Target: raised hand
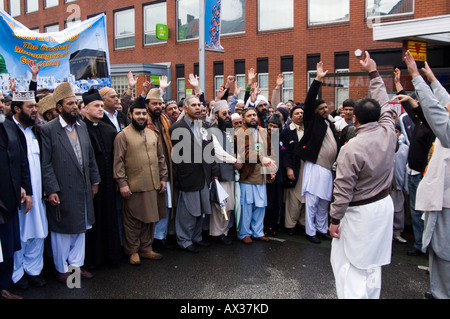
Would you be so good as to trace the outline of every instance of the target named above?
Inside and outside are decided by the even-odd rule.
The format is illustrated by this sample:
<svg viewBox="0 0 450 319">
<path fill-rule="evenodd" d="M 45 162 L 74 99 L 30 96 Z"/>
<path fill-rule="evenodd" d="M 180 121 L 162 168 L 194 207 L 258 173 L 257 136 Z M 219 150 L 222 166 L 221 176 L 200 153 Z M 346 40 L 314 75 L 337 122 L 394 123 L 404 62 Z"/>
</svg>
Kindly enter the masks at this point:
<svg viewBox="0 0 450 319">
<path fill-rule="evenodd" d="M 164 76 L 159 77 L 159 84 L 160 88 L 164 91 L 170 86 L 171 82 L 170 80 L 168 83 L 167 78 L 167 76 L 163 75 Z"/>
<path fill-rule="evenodd" d="M 324 71 L 323 66 L 323 62 L 321 61 L 317 63 L 316 68 L 317 73 L 316 74 L 316 80 L 318 81 L 322 81 L 324 77 L 325 77 L 328 72 L 328 70 Z"/>
<path fill-rule="evenodd" d="M 404 59 L 407 66 L 408 72 L 412 77 L 413 78 L 414 78 L 421 75 L 420 74 L 418 70 L 416 62 L 409 50 L 407 50 L 405 54 L 405 55 Z"/>
<path fill-rule="evenodd" d="M 29 67 L 31 72 L 32 72 L 32 79 L 35 80 L 37 79 L 37 75 L 40 69 L 36 62 L 38 61 L 34 60 L 30 60 L 30 62 L 28 64 Z"/>
<path fill-rule="evenodd" d="M 127 77 L 128 81 L 128 85 L 130 89 L 134 88 L 137 82 L 137 81 L 134 77 L 131 71 L 129 73 L 128 71 Z"/>
<path fill-rule="evenodd" d="M 256 79 L 257 72 L 256 74 L 254 68 L 250 68 L 250 70 L 248 72 L 248 82 L 249 84 L 253 83 Z"/>
<path fill-rule="evenodd" d="M 425 62 L 425 66 L 422 68 L 421 69 L 426 76 L 429 82 L 433 82 L 437 79 L 436 78 L 433 72 L 426 61 Z"/>
<path fill-rule="evenodd" d="M 375 61 L 369 57 L 371 56 L 370 55 L 368 51 L 365 51 L 365 59 L 360 61 L 361 66 L 363 70 L 367 71 L 369 73 L 377 70 L 377 66 Z"/>
</svg>

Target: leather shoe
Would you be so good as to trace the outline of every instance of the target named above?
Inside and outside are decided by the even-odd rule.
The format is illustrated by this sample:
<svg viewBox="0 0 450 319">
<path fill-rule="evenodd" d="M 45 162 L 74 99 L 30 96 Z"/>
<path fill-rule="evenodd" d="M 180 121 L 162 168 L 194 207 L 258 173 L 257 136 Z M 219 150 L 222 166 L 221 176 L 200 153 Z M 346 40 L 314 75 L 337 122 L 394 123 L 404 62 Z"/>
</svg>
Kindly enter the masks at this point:
<svg viewBox="0 0 450 319">
<path fill-rule="evenodd" d="M 23 298 L 14 294 L 13 294 L 6 290 L 2 290 L 0 294 L 0 299 L 23 299 Z"/>
<path fill-rule="evenodd" d="M 29 288 L 29 284 L 27 278 L 23 275 L 20 280 L 19 280 L 15 283 L 12 284 L 13 288 L 23 290 L 25 290 Z"/>
<path fill-rule="evenodd" d="M 199 249 L 193 245 L 189 245 L 191 246 L 185 247 L 180 246 L 180 249 L 187 252 L 194 253 L 199 253 Z"/>
<path fill-rule="evenodd" d="M 277 236 L 277 234 L 278 234 L 276 230 L 272 228 L 268 228 L 266 232 L 268 234 L 266 235 L 273 236 Z"/>
<path fill-rule="evenodd" d="M 139 255 L 140 257 L 148 259 L 157 260 L 161 260 L 163 257 L 163 255 L 155 252 L 153 251 L 149 251 L 151 252 L 139 253 Z"/>
<path fill-rule="evenodd" d="M 286 230 L 286 234 L 290 236 L 293 236 L 294 234 L 294 228 L 287 228 Z"/>
<path fill-rule="evenodd" d="M 407 242 L 404 238 L 399 235 L 397 235 L 393 237 L 393 240 L 400 243 L 407 243 Z"/>
<path fill-rule="evenodd" d="M 407 251 L 407 255 L 410 256 L 420 256 L 425 254 L 420 250 L 415 248 L 412 250 Z"/>
<path fill-rule="evenodd" d="M 58 281 L 65 284 L 67 283 L 67 280 L 70 275 L 70 273 L 68 272 L 64 273 L 60 273 L 56 271 L 55 273 L 57 281 Z"/>
<path fill-rule="evenodd" d="M 81 268 L 80 269 L 80 277 L 83 279 L 91 279 L 93 278 L 93 274 Z"/>
<path fill-rule="evenodd" d="M 431 292 L 425 292 L 424 297 L 427 299 L 436 299 L 432 294 Z"/>
<path fill-rule="evenodd" d="M 46 285 L 46 280 L 40 275 L 35 276 L 27 275 L 27 278 L 30 285 L 34 287 L 42 287 Z"/>
<path fill-rule="evenodd" d="M 218 237 L 218 240 L 222 243 L 226 245 L 231 245 L 232 243 L 232 238 L 229 237 L 225 235 L 222 235 Z"/>
<path fill-rule="evenodd" d="M 250 236 L 245 236 L 242 240 L 242 242 L 246 244 L 251 244 L 252 242 L 252 238 L 251 240 Z"/>
<path fill-rule="evenodd" d="M 199 246 L 206 247 L 210 246 L 210 242 L 209 242 L 205 240 L 201 240 L 200 242 L 194 242 L 194 245 Z"/>
<path fill-rule="evenodd" d="M 306 235 L 306 239 L 311 242 L 315 244 L 320 244 L 321 242 L 321 240 L 316 236 L 312 236 Z"/>
<path fill-rule="evenodd" d="M 129 261 L 131 265 L 140 265 L 141 263 L 140 258 L 138 253 L 134 253 L 130 255 Z"/>
<path fill-rule="evenodd" d="M 328 240 L 332 240 L 332 237 L 327 233 L 325 233 L 317 232 L 316 235 L 319 239 L 320 238 Z"/>
<path fill-rule="evenodd" d="M 267 242 L 271 240 L 267 237 L 265 236 L 263 236 L 258 238 L 261 242 L 262 241 Z"/>
<path fill-rule="evenodd" d="M 153 244 L 155 247 L 167 249 L 173 249 L 174 246 L 166 239 L 161 239 L 163 240 L 157 239 L 155 239 Z"/>
</svg>

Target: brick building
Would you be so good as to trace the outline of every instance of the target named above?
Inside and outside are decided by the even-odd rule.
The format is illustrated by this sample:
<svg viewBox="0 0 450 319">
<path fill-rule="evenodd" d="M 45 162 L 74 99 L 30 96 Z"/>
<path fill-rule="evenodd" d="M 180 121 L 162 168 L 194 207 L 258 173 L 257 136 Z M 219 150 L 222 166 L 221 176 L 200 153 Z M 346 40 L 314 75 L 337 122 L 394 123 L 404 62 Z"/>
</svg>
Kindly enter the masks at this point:
<svg viewBox="0 0 450 319">
<path fill-rule="evenodd" d="M 213 98 L 217 87 L 222 84 L 227 75 L 235 75 L 240 86 L 245 90 L 247 70 L 254 68 L 257 73 L 261 91 L 270 99 L 278 74 L 283 73 L 285 81 L 282 92 L 282 100 L 303 101 L 317 61 L 322 60 L 330 73 L 322 92 L 322 97 L 331 105 L 337 105 L 347 97 L 358 98 L 367 94 L 367 84 L 359 66 L 359 51 L 368 50 L 386 77 L 392 78 L 393 67 L 399 67 L 405 75 L 405 87 L 410 88 L 402 55 L 404 40 L 416 40 L 427 43 L 427 61 L 445 85 L 450 85 L 450 0 L 222 0 L 222 27 L 221 44 L 224 48 L 224 53 L 207 51 L 205 59 L 205 91 L 207 99 Z M 187 79 L 190 73 L 199 74 L 198 0 L 42 0 L 1 0 L 0 6 L 28 28 L 45 32 L 63 30 L 68 24 L 104 13 L 106 18 L 113 86 L 120 92 L 127 87 L 126 74 L 131 71 L 138 76 L 138 86 L 151 76 L 167 75 L 172 84 L 165 98 L 179 99 L 185 95 L 185 90 L 190 88 Z M 168 25 L 169 35 L 167 40 L 156 39 L 156 24 Z M 389 91 L 395 91 L 387 80 Z"/>
</svg>

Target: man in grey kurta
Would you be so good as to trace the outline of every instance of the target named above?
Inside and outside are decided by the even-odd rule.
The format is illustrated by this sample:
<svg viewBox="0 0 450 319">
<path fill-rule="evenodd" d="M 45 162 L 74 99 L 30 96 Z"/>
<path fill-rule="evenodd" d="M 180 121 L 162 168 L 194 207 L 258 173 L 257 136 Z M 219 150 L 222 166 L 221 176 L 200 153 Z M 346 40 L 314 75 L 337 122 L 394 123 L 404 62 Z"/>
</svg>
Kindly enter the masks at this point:
<svg viewBox="0 0 450 319">
<path fill-rule="evenodd" d="M 85 123 L 77 120 L 77 101 L 69 83 L 65 82 L 55 88 L 53 95 L 55 99 L 59 116 L 41 127 L 42 145 L 42 169 L 44 190 L 48 197 L 47 214 L 51 239 L 53 257 L 58 281 L 65 283 L 70 274 L 68 265 L 79 268 L 84 265 L 85 239 L 86 230 L 91 228 L 95 221 L 94 209 L 92 200 L 97 191 L 100 178 L 89 136 Z M 91 274 L 81 269 L 80 273 L 82 278 L 92 278 Z"/>
<path fill-rule="evenodd" d="M 416 201 L 416 207 L 424 212 L 424 229 L 422 243 L 422 252 L 429 252 L 430 279 L 431 294 L 426 294 L 427 297 L 442 299 L 450 299 L 450 175 L 450 126 L 449 111 L 445 109 L 450 103 L 450 96 L 436 78 L 427 64 L 423 70 L 430 83 L 430 87 L 423 79 L 411 54 L 408 50 L 405 55 L 405 61 L 419 100 L 428 123 L 436 137 L 434 150 L 425 175 L 418 187 Z"/>
</svg>

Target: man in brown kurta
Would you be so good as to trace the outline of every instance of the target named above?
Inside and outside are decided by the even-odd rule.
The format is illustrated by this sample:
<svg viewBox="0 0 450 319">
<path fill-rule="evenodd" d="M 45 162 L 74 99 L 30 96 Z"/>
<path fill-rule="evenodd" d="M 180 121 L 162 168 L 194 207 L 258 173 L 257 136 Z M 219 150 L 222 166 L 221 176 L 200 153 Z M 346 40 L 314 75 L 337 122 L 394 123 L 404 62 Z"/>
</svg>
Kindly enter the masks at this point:
<svg viewBox="0 0 450 319">
<path fill-rule="evenodd" d="M 130 264 L 140 264 L 140 257 L 151 259 L 161 259 L 162 255 L 153 251 L 152 247 L 154 236 L 155 224 L 159 219 L 164 218 L 158 210 L 158 193 L 166 192 L 166 183 L 168 176 L 161 140 L 151 129 L 147 128 L 147 111 L 144 99 L 140 96 L 132 104 L 129 111 L 132 123 L 119 133 L 114 142 L 114 177 L 119 185 L 123 206 L 124 250 L 130 257 Z"/>
</svg>

